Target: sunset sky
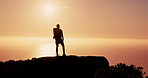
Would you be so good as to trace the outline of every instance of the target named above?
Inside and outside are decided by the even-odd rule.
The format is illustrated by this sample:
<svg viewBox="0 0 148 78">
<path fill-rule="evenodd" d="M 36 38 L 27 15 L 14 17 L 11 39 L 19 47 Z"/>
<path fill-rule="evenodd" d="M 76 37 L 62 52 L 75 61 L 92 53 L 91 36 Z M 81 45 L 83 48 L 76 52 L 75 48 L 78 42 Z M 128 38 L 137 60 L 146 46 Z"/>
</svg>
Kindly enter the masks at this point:
<svg viewBox="0 0 148 78">
<path fill-rule="evenodd" d="M 122 62 L 129 64 L 135 64 L 144 67 L 146 72 L 148 72 L 148 57 L 147 59 L 148 51 L 148 0 L 0 0 L 0 61 L 6 61 L 12 59 L 16 60 L 23 59 L 29 59 L 35 57 L 47 56 L 51 56 L 55 55 L 55 43 L 52 38 L 53 34 L 53 29 L 57 23 L 61 25 L 61 29 L 63 30 L 65 38 L 66 51 L 67 55 L 90 56 L 105 56 L 109 60 L 110 64 L 116 64 Z M 61 53 L 61 46 L 60 49 L 60 55 Z"/>
<path fill-rule="evenodd" d="M 64 30 L 65 36 L 70 37 L 81 37 L 108 38 L 148 38 L 148 30 L 147 32 L 148 26 L 148 0 L 0 0 L 0 31 L 0 35 L 3 36 L 42 36 L 47 37 L 52 36 L 52 29 L 57 23 L 61 24 L 61 28 Z"/>
</svg>

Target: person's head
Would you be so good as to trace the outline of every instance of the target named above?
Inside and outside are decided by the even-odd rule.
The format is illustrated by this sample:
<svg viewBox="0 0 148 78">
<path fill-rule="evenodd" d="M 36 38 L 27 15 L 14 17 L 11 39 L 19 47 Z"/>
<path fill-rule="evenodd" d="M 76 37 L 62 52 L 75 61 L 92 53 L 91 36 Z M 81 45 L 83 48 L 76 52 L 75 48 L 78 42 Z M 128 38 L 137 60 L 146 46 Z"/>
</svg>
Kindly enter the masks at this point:
<svg viewBox="0 0 148 78">
<path fill-rule="evenodd" d="M 58 24 L 55 26 L 59 29 L 60 29 L 60 25 Z"/>
</svg>

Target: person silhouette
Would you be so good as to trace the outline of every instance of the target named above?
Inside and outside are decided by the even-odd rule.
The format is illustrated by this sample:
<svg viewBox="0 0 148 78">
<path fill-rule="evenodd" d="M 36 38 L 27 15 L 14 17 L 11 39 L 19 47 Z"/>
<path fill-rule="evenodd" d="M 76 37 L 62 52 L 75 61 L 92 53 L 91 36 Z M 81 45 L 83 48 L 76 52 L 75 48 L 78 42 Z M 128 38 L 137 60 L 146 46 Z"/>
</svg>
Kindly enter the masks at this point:
<svg viewBox="0 0 148 78">
<path fill-rule="evenodd" d="M 60 28 L 60 25 L 58 24 L 57 23 L 56 28 L 53 28 L 53 32 L 54 36 L 53 34 L 53 39 L 55 39 L 56 47 L 56 55 L 59 56 L 58 53 L 58 49 L 60 43 L 62 46 L 63 52 L 63 56 L 66 56 L 65 52 L 64 39 L 63 32 Z"/>
</svg>

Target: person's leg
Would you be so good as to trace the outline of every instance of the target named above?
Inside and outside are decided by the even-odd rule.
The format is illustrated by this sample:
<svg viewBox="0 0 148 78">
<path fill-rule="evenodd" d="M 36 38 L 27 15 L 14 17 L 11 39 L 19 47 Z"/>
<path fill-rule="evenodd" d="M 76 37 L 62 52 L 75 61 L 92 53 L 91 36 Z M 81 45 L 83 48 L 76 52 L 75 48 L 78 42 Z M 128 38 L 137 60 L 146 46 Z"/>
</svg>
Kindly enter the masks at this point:
<svg viewBox="0 0 148 78">
<path fill-rule="evenodd" d="M 59 46 L 57 42 L 56 45 L 56 55 L 59 56 L 58 53 L 58 46 Z"/>
<path fill-rule="evenodd" d="M 63 56 L 66 56 L 65 52 L 65 48 L 63 40 L 61 43 L 63 51 Z"/>
</svg>

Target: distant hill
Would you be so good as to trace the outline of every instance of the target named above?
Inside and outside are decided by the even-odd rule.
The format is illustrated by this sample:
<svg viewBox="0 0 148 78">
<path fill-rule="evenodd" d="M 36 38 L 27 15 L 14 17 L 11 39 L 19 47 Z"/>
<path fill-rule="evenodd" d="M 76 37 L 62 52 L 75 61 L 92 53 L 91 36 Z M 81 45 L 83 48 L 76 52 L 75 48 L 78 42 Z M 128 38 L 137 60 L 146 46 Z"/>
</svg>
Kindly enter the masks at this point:
<svg viewBox="0 0 148 78">
<path fill-rule="evenodd" d="M 109 63 L 107 59 L 105 57 L 101 56 L 66 56 L 64 57 L 60 56 L 58 57 L 47 57 L 33 58 L 30 60 L 19 60 L 17 61 L 11 60 L 4 62 L 0 62 L 0 78 L 94 78 L 94 76 L 98 69 L 105 68 L 109 67 Z"/>
</svg>

